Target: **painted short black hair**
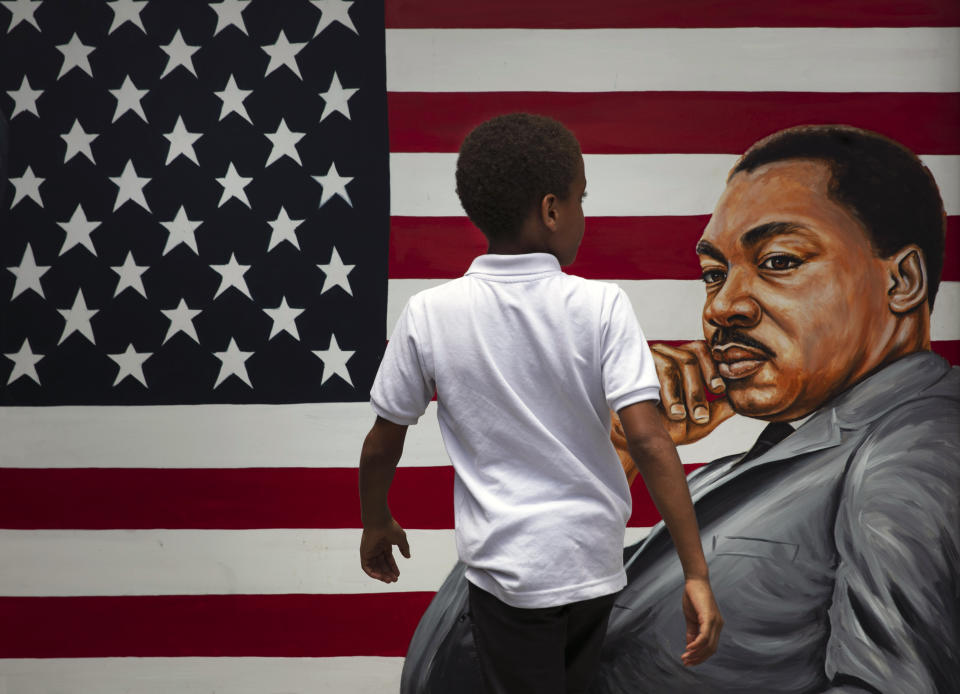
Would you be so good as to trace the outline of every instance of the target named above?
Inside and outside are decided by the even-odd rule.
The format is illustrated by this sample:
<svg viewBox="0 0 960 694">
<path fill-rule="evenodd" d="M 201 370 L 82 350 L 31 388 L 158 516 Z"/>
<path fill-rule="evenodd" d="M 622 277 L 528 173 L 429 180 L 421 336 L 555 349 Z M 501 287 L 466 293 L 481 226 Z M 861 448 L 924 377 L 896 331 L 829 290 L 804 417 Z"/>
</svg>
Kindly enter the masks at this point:
<svg viewBox="0 0 960 694">
<path fill-rule="evenodd" d="M 490 239 L 510 239 L 518 235 L 524 220 L 546 195 L 553 194 L 565 200 L 578 171 L 581 154 L 579 143 L 571 131 L 558 121 L 542 116 L 523 113 L 513 113 L 495 117 L 478 125 L 464 139 L 459 152 L 456 171 L 456 191 L 468 218 Z"/>
<path fill-rule="evenodd" d="M 916 244 L 922 251 L 928 277 L 928 303 L 932 309 L 942 273 L 946 227 L 946 215 L 938 187 L 932 175 L 915 154 L 895 141 L 877 133 L 845 125 L 810 125 L 790 128 L 773 134 L 753 144 L 732 169 L 728 180 L 741 171 L 750 172 L 764 164 L 791 159 L 813 159 L 825 162 L 832 172 L 828 193 L 833 200 L 847 208 L 866 229 L 875 252 L 879 257 L 889 257 L 907 245 Z"/>
</svg>

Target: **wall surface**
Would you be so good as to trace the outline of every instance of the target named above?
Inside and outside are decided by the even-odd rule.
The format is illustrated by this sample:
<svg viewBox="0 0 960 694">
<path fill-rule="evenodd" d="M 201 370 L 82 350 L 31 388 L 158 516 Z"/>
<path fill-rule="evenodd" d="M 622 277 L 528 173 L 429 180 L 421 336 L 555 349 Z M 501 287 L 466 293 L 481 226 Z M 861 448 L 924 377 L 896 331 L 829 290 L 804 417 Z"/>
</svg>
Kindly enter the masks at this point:
<svg viewBox="0 0 960 694">
<path fill-rule="evenodd" d="M 629 294 L 648 340 L 672 344 L 702 339 L 703 282 L 694 250 L 735 161 L 755 140 L 792 124 L 845 123 L 884 133 L 918 154 L 937 179 L 948 217 L 944 271 L 930 330 L 932 349 L 958 365 L 960 357 L 960 7 L 947 0 L 865 4 L 736 2 L 638 3 L 511 2 L 453 3 L 431 0 L 246 2 L 88 1 L 65 7 L 50 0 L 6 0 L 0 4 L 0 108 L 8 120 L 9 162 L 0 225 L 0 693 L 353 692 L 396 691 L 408 644 L 421 615 L 457 558 L 453 544 L 452 475 L 438 432 L 435 405 L 410 433 L 391 499 L 394 515 L 409 531 L 414 559 L 401 562 L 401 581 L 384 587 L 360 571 L 356 463 L 372 414 L 365 400 L 386 340 L 405 301 L 417 290 L 460 275 L 485 244 L 463 216 L 454 192 L 453 171 L 458 143 L 473 125 L 499 112 L 526 110 L 566 122 L 582 142 L 588 182 L 586 238 L 571 273 L 618 282 Z M 766 423 L 737 414 L 706 438 L 679 450 L 688 469 L 749 447 Z M 658 518 L 639 481 L 627 541 L 640 540 Z"/>
</svg>

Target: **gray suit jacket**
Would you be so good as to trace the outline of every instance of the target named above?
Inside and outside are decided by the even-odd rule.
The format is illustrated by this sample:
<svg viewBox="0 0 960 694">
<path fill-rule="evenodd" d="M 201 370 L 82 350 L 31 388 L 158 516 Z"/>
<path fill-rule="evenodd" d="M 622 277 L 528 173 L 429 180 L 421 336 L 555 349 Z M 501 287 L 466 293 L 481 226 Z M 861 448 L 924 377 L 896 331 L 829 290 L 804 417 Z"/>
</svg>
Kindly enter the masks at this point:
<svg viewBox="0 0 960 694">
<path fill-rule="evenodd" d="M 927 351 L 906 357 L 871 375 L 818 411 L 800 429 L 759 457 L 739 465 L 742 455 L 720 459 L 694 472 L 689 479 L 714 590 L 726 622 L 717 654 L 703 665 L 685 669 L 678 658 L 684 649 L 684 627 L 680 607 L 683 579 L 676 553 L 662 523 L 655 526 L 645 541 L 624 551 L 629 582 L 617 600 L 611 616 L 600 669 L 592 693 L 819 692 L 960 693 L 960 371 Z M 477 670 L 465 599 L 465 581 L 459 566 L 440 590 L 413 638 L 403 674 L 402 692 L 472 692 Z"/>
</svg>

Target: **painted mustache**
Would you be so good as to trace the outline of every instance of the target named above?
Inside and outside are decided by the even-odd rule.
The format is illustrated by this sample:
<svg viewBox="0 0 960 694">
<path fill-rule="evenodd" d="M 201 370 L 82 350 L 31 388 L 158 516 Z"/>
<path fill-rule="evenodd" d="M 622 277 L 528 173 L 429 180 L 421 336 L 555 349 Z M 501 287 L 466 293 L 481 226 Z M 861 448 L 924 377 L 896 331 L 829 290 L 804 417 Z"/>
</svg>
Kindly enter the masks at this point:
<svg viewBox="0 0 960 694">
<path fill-rule="evenodd" d="M 728 328 L 720 327 L 710 338 L 709 343 L 715 359 L 719 356 L 718 360 L 723 361 L 723 352 L 731 348 L 742 347 L 756 351 L 768 358 L 776 358 L 775 352 L 763 343 L 751 337 L 744 332 L 736 328 Z"/>
</svg>

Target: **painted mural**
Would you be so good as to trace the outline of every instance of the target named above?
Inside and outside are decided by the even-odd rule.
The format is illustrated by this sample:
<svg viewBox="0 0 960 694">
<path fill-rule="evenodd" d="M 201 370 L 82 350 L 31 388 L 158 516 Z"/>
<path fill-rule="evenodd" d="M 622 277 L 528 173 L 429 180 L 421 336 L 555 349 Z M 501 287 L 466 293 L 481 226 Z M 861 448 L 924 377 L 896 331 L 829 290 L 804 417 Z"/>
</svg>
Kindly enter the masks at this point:
<svg viewBox="0 0 960 694">
<path fill-rule="evenodd" d="M 438 431 L 436 404 L 410 432 L 389 502 L 413 549 L 396 584 L 375 583 L 358 569 L 357 460 L 370 423 L 369 388 L 400 310 L 413 293 L 462 275 L 486 244 L 464 216 L 453 187 L 455 152 L 471 127 L 501 112 L 534 111 L 564 122 L 581 141 L 589 185 L 585 239 L 570 273 L 621 284 L 652 347 L 663 389 L 663 416 L 688 473 L 725 627 L 718 653 L 702 667 L 682 668 L 679 567 L 615 421 L 611 436 L 634 492 L 624 557 L 630 583 L 615 608 L 594 693 L 805 692 L 921 694 L 959 691 L 957 369 L 960 359 L 960 8 L 956 0 L 785 2 L 760 1 L 388 0 L 0 0 L 0 694 L 370 694 L 395 691 L 472 694 L 478 681 L 453 534 L 453 474 Z M 797 125 L 848 124 L 890 137 L 895 165 L 863 160 L 849 177 L 823 152 L 785 152 L 764 138 Z M 940 197 L 930 200 L 930 185 L 913 152 L 934 176 Z M 901 185 L 900 164 L 913 171 L 914 188 Z"/>
<path fill-rule="evenodd" d="M 654 346 L 664 423 L 678 446 L 703 438 L 734 413 L 769 422 L 756 442 L 744 441 L 745 452 L 715 460 L 688 476 L 712 583 L 726 622 L 717 654 L 701 665 L 686 668 L 678 656 L 686 641 L 677 616 L 685 580 L 662 522 L 642 542 L 624 549 L 629 583 L 616 600 L 593 692 L 960 692 L 960 440 L 960 370 L 930 351 L 930 320 L 943 264 L 946 215 L 932 175 L 910 151 L 878 134 L 843 126 L 801 126 L 771 135 L 750 148 L 732 169 L 724 192 L 695 247 L 706 291 L 702 314 L 704 341 Z M 435 598 L 414 636 L 404 669 L 403 692 L 479 692 L 462 567 L 456 567 Z M 637 475 L 617 422 L 611 434 L 629 478 Z"/>
</svg>

